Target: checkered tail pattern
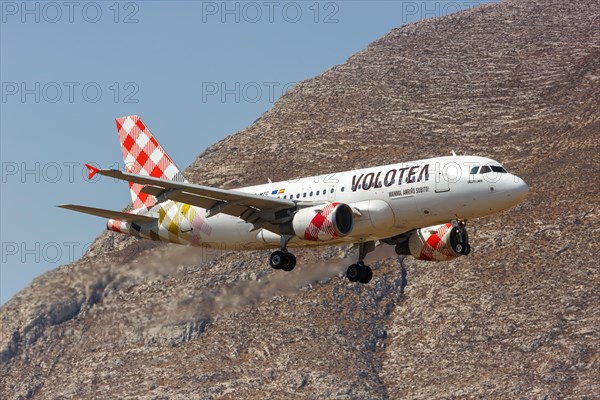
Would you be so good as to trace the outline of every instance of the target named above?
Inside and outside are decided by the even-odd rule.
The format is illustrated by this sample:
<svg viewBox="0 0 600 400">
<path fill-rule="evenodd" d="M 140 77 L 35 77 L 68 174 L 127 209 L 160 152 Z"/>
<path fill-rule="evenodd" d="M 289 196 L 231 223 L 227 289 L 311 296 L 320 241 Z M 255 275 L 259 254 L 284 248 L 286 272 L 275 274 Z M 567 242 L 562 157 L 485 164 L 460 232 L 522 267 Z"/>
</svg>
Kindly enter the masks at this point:
<svg viewBox="0 0 600 400">
<path fill-rule="evenodd" d="M 126 171 L 133 174 L 143 175 L 168 180 L 172 180 L 180 182 L 188 182 L 143 122 L 139 116 L 133 115 L 119 118 L 116 121 Z M 143 207 L 150 208 L 156 203 L 156 199 L 152 196 L 141 192 L 143 185 L 135 183 L 129 182 L 130 190 L 134 209 L 139 209 Z"/>
</svg>

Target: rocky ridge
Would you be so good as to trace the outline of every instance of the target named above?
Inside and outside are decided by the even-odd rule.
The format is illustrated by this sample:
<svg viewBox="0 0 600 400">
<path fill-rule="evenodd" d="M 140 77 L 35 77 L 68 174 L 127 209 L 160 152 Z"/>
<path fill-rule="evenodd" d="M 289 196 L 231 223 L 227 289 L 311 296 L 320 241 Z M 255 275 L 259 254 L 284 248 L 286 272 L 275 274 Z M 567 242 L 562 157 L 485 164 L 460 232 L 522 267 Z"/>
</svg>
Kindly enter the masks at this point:
<svg viewBox="0 0 600 400">
<path fill-rule="evenodd" d="M 209 251 L 152 243 L 103 232 L 83 259 L 44 274 L 0 308 L 0 392 L 3 398 L 373 398 L 594 398 L 600 391 L 600 278 L 596 255 L 599 251 L 600 149 L 596 137 L 600 130 L 600 1 L 525 1 L 513 0 L 400 27 L 321 75 L 298 84 L 252 125 L 207 149 L 185 172 L 191 182 L 228 187 L 355 168 L 457 152 L 493 157 L 530 183 L 529 200 L 509 212 L 470 223 L 474 255 L 445 263 L 399 260 L 382 251 L 373 263 L 376 278 L 368 285 L 354 285 L 338 277 L 352 252 L 346 248 L 297 252 L 302 267 L 285 278 L 267 268 L 265 252 L 238 253 Z M 282 164 L 280 154 L 290 155 Z"/>
</svg>

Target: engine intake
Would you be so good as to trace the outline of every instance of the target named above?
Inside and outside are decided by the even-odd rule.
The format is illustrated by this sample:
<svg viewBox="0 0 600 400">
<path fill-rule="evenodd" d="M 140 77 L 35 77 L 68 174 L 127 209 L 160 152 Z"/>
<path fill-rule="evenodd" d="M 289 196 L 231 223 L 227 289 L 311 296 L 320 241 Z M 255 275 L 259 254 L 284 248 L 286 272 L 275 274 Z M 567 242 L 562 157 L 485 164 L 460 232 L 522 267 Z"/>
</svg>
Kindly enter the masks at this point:
<svg viewBox="0 0 600 400">
<path fill-rule="evenodd" d="M 292 223 L 293 230 L 295 235 L 305 240 L 316 241 L 328 241 L 348 235 L 352 230 L 354 226 L 354 216 L 351 207 L 343 203 L 335 202 L 316 206 L 300 209 L 294 216 Z"/>
<path fill-rule="evenodd" d="M 443 261 L 455 258 L 462 255 L 467 255 L 470 251 L 470 247 L 468 243 L 468 235 L 465 226 L 454 226 L 450 223 L 433 226 L 416 230 L 407 241 L 396 246 L 397 254 L 412 255 L 415 259 L 433 261 Z"/>
</svg>

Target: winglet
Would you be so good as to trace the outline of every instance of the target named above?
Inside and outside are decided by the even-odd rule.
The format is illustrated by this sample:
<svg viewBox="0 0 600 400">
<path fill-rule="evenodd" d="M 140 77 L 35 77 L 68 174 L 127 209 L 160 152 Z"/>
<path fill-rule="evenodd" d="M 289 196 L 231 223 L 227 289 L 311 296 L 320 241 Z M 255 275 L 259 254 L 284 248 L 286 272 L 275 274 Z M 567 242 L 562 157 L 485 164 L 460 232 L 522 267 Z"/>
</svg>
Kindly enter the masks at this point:
<svg viewBox="0 0 600 400">
<path fill-rule="evenodd" d="M 94 176 L 99 170 L 99 169 L 89 164 L 85 164 L 85 165 L 88 169 L 88 179 L 91 180 Z"/>
</svg>

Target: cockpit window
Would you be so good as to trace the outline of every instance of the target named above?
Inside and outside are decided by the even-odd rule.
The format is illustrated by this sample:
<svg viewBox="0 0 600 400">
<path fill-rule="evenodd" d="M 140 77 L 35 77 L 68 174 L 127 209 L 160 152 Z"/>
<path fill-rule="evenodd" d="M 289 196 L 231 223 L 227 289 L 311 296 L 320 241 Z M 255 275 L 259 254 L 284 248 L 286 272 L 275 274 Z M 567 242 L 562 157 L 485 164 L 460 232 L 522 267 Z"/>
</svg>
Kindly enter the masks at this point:
<svg viewBox="0 0 600 400">
<path fill-rule="evenodd" d="M 486 165 L 479 170 L 479 173 L 482 174 L 493 172 L 500 173 L 507 173 L 507 172 L 503 167 L 499 166 L 491 165 L 492 166 Z M 474 172 L 472 171 L 476 169 L 474 167 L 471 171 L 472 175 Z"/>
<path fill-rule="evenodd" d="M 478 174 L 477 173 L 479 169 L 479 168 L 480 167 L 476 166 L 472 168 L 470 172 L 471 176 L 472 175 Z"/>
</svg>

